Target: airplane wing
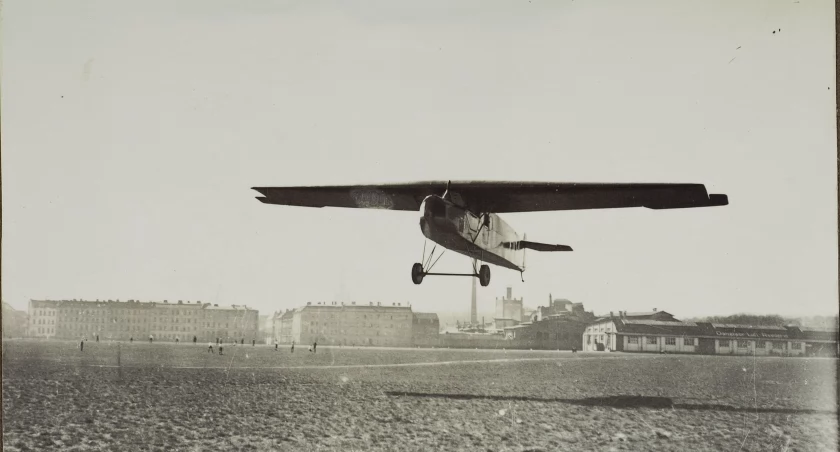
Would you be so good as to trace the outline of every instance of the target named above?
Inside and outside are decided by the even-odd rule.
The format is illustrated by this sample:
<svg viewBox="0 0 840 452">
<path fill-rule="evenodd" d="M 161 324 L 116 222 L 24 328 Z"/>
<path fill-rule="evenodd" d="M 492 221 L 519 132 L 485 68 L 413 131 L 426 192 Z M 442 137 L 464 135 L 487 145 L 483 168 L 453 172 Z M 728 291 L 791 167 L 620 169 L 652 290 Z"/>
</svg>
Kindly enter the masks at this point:
<svg viewBox="0 0 840 452">
<path fill-rule="evenodd" d="M 645 183 L 502 182 L 497 181 L 452 181 L 449 189 L 454 202 L 476 213 L 498 213 L 643 207 L 651 209 L 667 209 L 723 206 L 728 205 L 728 196 L 723 194 L 708 194 L 703 184 Z M 397 184 L 299 187 L 254 187 L 264 196 L 256 198 L 265 203 L 296 206 L 365 208 L 418 211 L 423 199 L 429 195 L 442 195 L 447 188 L 447 181 L 432 181 Z"/>
<path fill-rule="evenodd" d="M 295 206 L 314 207 L 339 207 L 418 211 L 423 200 L 427 196 L 434 194 L 443 195 L 446 183 L 419 183 L 370 185 L 334 186 L 285 187 L 254 187 L 254 189 L 264 196 L 256 198 L 264 203 Z"/>
</svg>

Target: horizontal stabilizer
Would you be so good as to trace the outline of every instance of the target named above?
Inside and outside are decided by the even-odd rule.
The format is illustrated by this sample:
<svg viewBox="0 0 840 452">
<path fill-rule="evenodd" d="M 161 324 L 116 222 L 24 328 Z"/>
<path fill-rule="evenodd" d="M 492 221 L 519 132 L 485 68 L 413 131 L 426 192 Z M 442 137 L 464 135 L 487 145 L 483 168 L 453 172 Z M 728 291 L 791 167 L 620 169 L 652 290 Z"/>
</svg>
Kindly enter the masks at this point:
<svg viewBox="0 0 840 452">
<path fill-rule="evenodd" d="M 507 248 L 530 249 L 543 252 L 566 251 L 573 251 L 572 247 L 565 245 L 554 245 L 536 242 L 522 240 L 517 242 L 507 242 L 503 245 Z"/>
</svg>

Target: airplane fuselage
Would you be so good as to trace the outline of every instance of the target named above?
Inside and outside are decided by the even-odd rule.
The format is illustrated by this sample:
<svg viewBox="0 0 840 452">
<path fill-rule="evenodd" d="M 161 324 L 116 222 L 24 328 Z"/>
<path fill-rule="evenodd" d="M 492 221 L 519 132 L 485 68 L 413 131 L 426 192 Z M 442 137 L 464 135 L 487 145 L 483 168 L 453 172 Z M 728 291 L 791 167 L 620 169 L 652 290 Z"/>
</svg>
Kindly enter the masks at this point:
<svg viewBox="0 0 840 452">
<path fill-rule="evenodd" d="M 439 196 L 431 195 L 424 199 L 420 208 L 420 224 L 422 232 L 428 239 L 448 249 L 478 260 L 518 271 L 524 271 L 524 249 L 519 248 L 518 243 L 521 239 L 513 229 L 496 214 L 477 215 Z"/>
</svg>

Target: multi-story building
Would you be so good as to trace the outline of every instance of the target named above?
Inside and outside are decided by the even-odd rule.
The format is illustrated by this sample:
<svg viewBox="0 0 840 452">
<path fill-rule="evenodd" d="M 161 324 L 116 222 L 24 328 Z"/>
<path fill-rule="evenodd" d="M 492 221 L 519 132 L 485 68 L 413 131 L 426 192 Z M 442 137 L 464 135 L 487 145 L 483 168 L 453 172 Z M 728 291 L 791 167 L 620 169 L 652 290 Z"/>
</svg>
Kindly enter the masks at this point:
<svg viewBox="0 0 840 452">
<path fill-rule="evenodd" d="M 2 301 L 2 332 L 3 338 L 12 338 L 23 337 L 27 335 L 27 330 L 29 326 L 28 316 L 26 312 L 17 310 L 7 303 Z"/>
<path fill-rule="evenodd" d="M 413 346 L 416 337 L 420 341 L 431 341 L 438 337 L 440 325 L 436 314 L 413 313 L 410 306 L 399 303 L 390 304 L 374 303 L 363 304 L 335 302 L 310 302 L 305 306 L 295 309 L 275 313 L 273 318 L 274 336 L 279 343 L 311 344 L 315 342 L 326 345 L 371 346 L 387 346 L 404 347 Z"/>
<path fill-rule="evenodd" d="M 296 340 L 292 336 L 292 327 L 296 310 L 288 309 L 282 312 L 276 312 L 272 319 L 272 339 L 278 343 L 289 344 Z"/>
<path fill-rule="evenodd" d="M 57 326 L 58 314 L 55 304 L 50 302 L 39 302 L 31 299 L 29 306 L 29 323 L 27 326 L 28 336 L 48 338 L 57 336 L 57 327 L 60 332 L 60 324 Z"/>
<path fill-rule="evenodd" d="M 512 293 L 512 287 L 507 287 L 506 297 L 500 298 L 496 298 L 495 314 L 494 319 L 494 325 L 497 330 L 501 330 L 506 327 L 515 326 L 523 321 L 523 298 L 513 298 Z"/>
<path fill-rule="evenodd" d="M 504 337 L 514 343 L 529 343 L 531 348 L 562 350 L 577 349 L 580 342 L 581 334 L 585 331 L 587 322 L 590 318 L 574 315 L 567 316 L 552 316 L 533 322 L 526 322 L 504 329 Z"/>
<path fill-rule="evenodd" d="M 241 305 L 221 306 L 215 304 L 196 302 L 144 302 L 130 300 L 126 302 L 112 301 L 55 300 L 31 300 L 29 306 L 30 321 L 28 334 L 35 337 L 73 339 L 84 337 L 89 339 L 98 336 L 104 340 L 149 339 L 168 341 L 190 341 L 194 338 L 203 342 L 219 340 L 227 341 L 256 339 L 258 327 L 258 311 Z"/>
<path fill-rule="evenodd" d="M 437 314 L 433 313 L 418 313 L 412 313 L 412 345 L 420 345 L 428 343 L 436 345 L 436 341 L 440 333 L 440 322 Z"/>
<path fill-rule="evenodd" d="M 410 307 L 395 303 L 390 306 L 384 306 L 380 303 L 370 303 L 366 306 L 353 304 L 341 306 L 337 301 L 330 304 L 325 303 L 309 304 L 298 309 L 292 324 L 292 336 L 297 343 L 308 343 L 319 342 L 327 344 L 390 346 L 410 346 L 412 338 L 412 313 Z"/>
<path fill-rule="evenodd" d="M 540 306 L 528 317 L 524 318 L 522 323 L 504 327 L 504 338 L 510 342 L 510 347 L 526 345 L 530 348 L 568 350 L 578 348 L 581 335 L 585 330 L 587 324 L 594 320 L 594 315 L 585 311 L 582 303 L 574 303 L 565 299 L 553 299 L 549 293 L 549 306 Z"/>
<path fill-rule="evenodd" d="M 587 315 L 584 309 L 583 303 L 574 303 L 567 299 L 552 299 L 550 294 L 548 306 L 540 306 L 527 318 L 522 321 L 538 322 L 543 320 L 565 316 L 575 316 L 584 317 Z"/>
</svg>

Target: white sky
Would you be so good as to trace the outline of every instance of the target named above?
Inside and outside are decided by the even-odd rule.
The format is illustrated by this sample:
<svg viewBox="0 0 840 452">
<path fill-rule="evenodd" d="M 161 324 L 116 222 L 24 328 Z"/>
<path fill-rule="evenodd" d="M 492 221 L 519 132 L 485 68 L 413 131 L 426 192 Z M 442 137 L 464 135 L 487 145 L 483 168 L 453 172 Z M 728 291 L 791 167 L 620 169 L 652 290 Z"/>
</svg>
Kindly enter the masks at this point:
<svg viewBox="0 0 840 452">
<path fill-rule="evenodd" d="M 266 206 L 253 199 L 252 186 L 460 179 L 626 182 L 698 182 L 731 198 L 729 207 L 675 211 L 635 209 L 505 215 L 506 220 L 533 240 L 573 245 L 574 253 L 528 253 L 524 284 L 517 273 L 494 266 L 491 287 L 479 288 L 480 311 L 489 311 L 508 284 L 533 307 L 552 295 L 577 301 L 598 312 L 660 308 L 681 317 L 749 312 L 794 315 L 831 314 L 837 312 L 837 264 L 834 18 L 831 0 L 772 1 L 489 1 L 352 2 L 78 1 L 11 0 L 3 2 L 2 157 L 3 181 L 3 299 L 20 309 L 32 298 L 187 300 L 249 304 L 264 313 L 322 300 L 411 302 L 417 311 L 469 310 L 470 282 L 465 278 L 429 278 L 417 287 L 410 282 L 410 264 L 420 260 L 423 242 L 416 213 Z M 447 252 L 436 269 L 464 272 L 468 258 Z"/>
</svg>

